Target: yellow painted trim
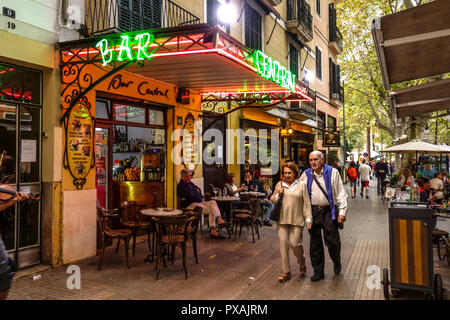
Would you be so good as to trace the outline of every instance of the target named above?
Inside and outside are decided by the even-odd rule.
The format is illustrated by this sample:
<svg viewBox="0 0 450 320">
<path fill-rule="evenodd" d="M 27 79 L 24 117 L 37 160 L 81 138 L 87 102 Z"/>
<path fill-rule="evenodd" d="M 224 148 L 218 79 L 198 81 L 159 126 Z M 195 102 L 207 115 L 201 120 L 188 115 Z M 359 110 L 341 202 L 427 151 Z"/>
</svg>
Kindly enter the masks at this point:
<svg viewBox="0 0 450 320">
<path fill-rule="evenodd" d="M 404 283 L 408 283 L 409 281 L 408 267 L 407 234 L 407 220 L 403 219 L 399 219 L 399 230 L 400 236 L 399 234 L 400 244 L 400 254 L 401 276 L 401 282 Z"/>
<path fill-rule="evenodd" d="M 422 271 L 422 259 L 421 236 L 422 222 L 418 220 L 414 220 L 413 223 L 414 245 L 414 257 L 415 281 L 417 285 L 423 285 L 423 281 L 422 280 L 423 276 Z"/>
</svg>

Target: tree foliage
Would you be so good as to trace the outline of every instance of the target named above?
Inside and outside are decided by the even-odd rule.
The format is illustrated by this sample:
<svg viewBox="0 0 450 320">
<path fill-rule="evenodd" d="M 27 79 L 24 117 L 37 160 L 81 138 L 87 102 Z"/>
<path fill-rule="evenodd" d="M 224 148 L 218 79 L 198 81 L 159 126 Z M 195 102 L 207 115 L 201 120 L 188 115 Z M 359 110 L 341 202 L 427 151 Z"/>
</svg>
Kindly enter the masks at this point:
<svg viewBox="0 0 450 320">
<path fill-rule="evenodd" d="M 368 126 L 375 135 L 375 142 L 382 142 L 389 145 L 406 133 L 409 139 L 416 137 L 420 138 L 425 124 L 432 118 L 431 114 L 420 115 L 409 119 L 397 119 L 395 108 L 390 102 L 389 94 L 384 88 L 371 31 L 372 22 L 376 18 L 397 12 L 418 5 L 432 1 L 430 0 L 344 0 L 337 5 L 338 15 L 338 25 L 344 39 L 344 50 L 340 57 L 341 77 L 344 82 L 345 102 L 346 132 L 348 147 L 361 145 L 365 144 Z M 448 120 L 443 118 L 439 120 L 442 128 L 439 132 L 439 141 L 448 141 Z M 423 79 L 400 84 L 402 86 L 416 85 L 427 81 Z M 341 120 L 343 116 L 341 107 Z M 396 85 L 391 88 L 396 89 Z"/>
</svg>

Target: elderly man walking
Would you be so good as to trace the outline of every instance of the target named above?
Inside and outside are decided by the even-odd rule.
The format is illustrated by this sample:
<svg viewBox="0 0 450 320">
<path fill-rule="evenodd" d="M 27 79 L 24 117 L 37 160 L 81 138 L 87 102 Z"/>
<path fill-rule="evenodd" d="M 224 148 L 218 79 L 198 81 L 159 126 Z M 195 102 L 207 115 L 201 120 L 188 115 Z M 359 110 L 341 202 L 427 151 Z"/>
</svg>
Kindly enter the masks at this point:
<svg viewBox="0 0 450 320">
<path fill-rule="evenodd" d="M 311 201 L 313 220 L 312 228 L 308 230 L 310 237 L 310 257 L 314 272 L 311 281 L 318 281 L 324 279 L 324 270 L 325 260 L 322 236 L 323 229 L 323 238 L 328 249 L 329 254 L 334 264 L 334 274 L 339 275 L 341 271 L 341 257 L 340 259 L 341 245 L 340 238 L 338 229 L 340 224 L 342 226 L 346 218 L 347 202 L 347 194 L 344 188 L 342 180 L 338 170 L 328 165 L 324 164 L 325 160 L 321 151 L 312 151 L 309 156 L 311 168 L 305 171 L 302 175 L 300 179 L 306 182 L 309 196 Z"/>
</svg>

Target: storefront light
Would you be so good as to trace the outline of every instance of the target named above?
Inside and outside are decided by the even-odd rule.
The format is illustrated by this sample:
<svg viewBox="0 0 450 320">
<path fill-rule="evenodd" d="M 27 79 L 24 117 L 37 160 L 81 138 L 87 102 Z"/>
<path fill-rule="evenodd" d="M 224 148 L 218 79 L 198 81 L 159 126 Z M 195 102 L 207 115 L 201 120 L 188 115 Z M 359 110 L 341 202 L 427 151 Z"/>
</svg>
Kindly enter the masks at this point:
<svg viewBox="0 0 450 320">
<path fill-rule="evenodd" d="M 228 3 L 222 3 L 219 7 L 217 11 L 217 16 L 219 21 L 225 24 L 230 24 L 236 21 L 237 17 L 235 7 Z"/>
</svg>

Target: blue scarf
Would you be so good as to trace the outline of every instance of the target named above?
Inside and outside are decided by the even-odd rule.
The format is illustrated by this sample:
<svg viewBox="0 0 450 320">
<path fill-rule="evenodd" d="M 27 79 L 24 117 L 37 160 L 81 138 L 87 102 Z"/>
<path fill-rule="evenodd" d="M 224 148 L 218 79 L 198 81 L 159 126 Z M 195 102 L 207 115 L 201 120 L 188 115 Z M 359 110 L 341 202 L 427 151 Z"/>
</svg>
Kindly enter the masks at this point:
<svg viewBox="0 0 450 320">
<path fill-rule="evenodd" d="M 327 192 L 330 204 L 332 216 L 332 220 L 336 220 L 336 216 L 334 204 L 332 188 L 331 183 L 332 167 L 328 165 L 324 164 L 323 168 L 323 172 L 326 190 Z M 307 185 L 308 193 L 311 200 L 311 189 L 312 183 L 314 180 L 312 174 L 312 169 L 309 169 L 305 171 L 305 172 L 307 176 Z"/>
</svg>

